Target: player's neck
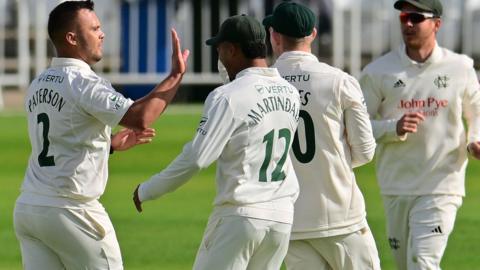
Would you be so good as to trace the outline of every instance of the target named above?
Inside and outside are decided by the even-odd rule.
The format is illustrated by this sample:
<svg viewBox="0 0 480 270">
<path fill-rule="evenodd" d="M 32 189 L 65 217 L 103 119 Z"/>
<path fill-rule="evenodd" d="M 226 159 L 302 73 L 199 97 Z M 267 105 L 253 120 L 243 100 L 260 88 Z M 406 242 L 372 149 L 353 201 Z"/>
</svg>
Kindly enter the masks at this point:
<svg viewBox="0 0 480 270">
<path fill-rule="evenodd" d="M 265 58 L 257 58 L 253 59 L 244 59 L 244 61 L 239 61 L 238 65 L 236 67 L 232 67 L 233 71 L 233 77 L 235 78 L 238 73 L 245 69 L 253 67 L 260 67 L 264 68 L 268 67 L 268 65 Z"/>
<path fill-rule="evenodd" d="M 297 51 L 311 53 L 311 46 L 308 44 L 304 43 L 300 43 L 295 46 L 291 46 L 291 47 L 284 46 L 281 51 L 280 55 L 285 52 L 290 52 Z"/>
<path fill-rule="evenodd" d="M 304 52 L 311 53 L 311 46 L 308 44 L 302 43 L 304 44 L 301 44 L 295 47 L 294 51 L 299 51 Z"/>
<path fill-rule="evenodd" d="M 406 53 L 410 59 L 411 59 L 419 63 L 422 63 L 426 61 L 431 55 L 434 49 L 436 44 L 435 41 L 433 41 L 425 44 L 419 48 L 412 48 L 406 47 Z"/>
<path fill-rule="evenodd" d="M 71 58 L 81 60 L 90 65 L 92 65 L 92 63 L 90 63 L 76 51 L 71 50 L 64 48 L 57 48 L 57 57 L 64 58 Z"/>
<path fill-rule="evenodd" d="M 265 58 L 258 58 L 254 59 L 253 58 L 250 62 L 249 60 L 250 64 L 249 62 L 250 67 L 268 67 L 267 63 Z"/>
<path fill-rule="evenodd" d="M 257 58 L 253 59 L 246 59 L 240 63 L 239 64 L 237 73 L 247 68 L 256 67 L 268 67 L 267 63 L 265 58 Z"/>
</svg>

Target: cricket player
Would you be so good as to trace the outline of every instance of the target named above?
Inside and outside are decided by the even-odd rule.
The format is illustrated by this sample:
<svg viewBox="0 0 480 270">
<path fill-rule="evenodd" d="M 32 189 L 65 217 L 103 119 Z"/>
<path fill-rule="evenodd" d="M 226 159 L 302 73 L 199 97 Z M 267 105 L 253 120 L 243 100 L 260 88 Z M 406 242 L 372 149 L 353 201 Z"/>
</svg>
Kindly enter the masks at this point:
<svg viewBox="0 0 480 270">
<path fill-rule="evenodd" d="M 140 185 L 134 193 L 134 202 L 138 210 L 142 210 L 141 203 L 154 199 L 173 191 L 186 182 L 199 170 L 208 166 L 217 160 L 217 170 L 216 174 L 217 194 L 214 203 L 215 207 L 211 215 L 193 267 L 197 270 L 234 270 L 247 269 L 278 270 L 287 251 L 293 217 L 293 206 L 298 194 L 298 185 L 288 152 L 292 144 L 299 117 L 300 98 L 297 89 L 280 77 L 277 69 L 267 67 L 266 58 L 265 30 L 261 24 L 251 16 L 238 15 L 229 18 L 223 22 L 217 35 L 206 41 L 207 45 L 216 46 L 220 60 L 226 68 L 230 82 L 215 89 L 206 99 L 204 111 L 195 136 L 192 141 L 185 145 L 181 154 L 164 170 Z"/>
<path fill-rule="evenodd" d="M 109 152 L 125 150 L 139 144 L 148 142 L 155 134 L 154 130 L 148 127 L 163 111 L 175 94 L 186 68 L 188 50 L 182 54 L 176 32 L 172 31 L 172 41 L 173 53 L 171 74 L 145 97 L 134 102 L 115 91 L 110 83 L 93 72 L 91 66 L 102 59 L 102 44 L 105 36 L 94 10 L 93 1 L 68 1 L 60 4 L 51 11 L 48 22 L 48 31 L 58 56 L 52 59 L 51 66 L 33 80 L 26 93 L 25 105 L 28 121 L 28 131 L 32 150 L 21 189 L 21 193 L 16 202 L 14 213 L 15 232 L 20 244 L 24 269 L 32 270 L 81 269 L 123 269 L 121 254 L 113 226 L 104 208 L 98 200 L 103 193 L 107 182 Z M 118 123 L 128 128 L 112 136 L 111 131 Z"/>
<path fill-rule="evenodd" d="M 465 173 L 468 151 L 476 158 L 480 158 L 480 87 L 473 65 L 472 59 L 464 55 L 460 55 L 439 46 L 436 41 L 436 35 L 442 24 L 441 18 L 443 9 L 440 0 L 397 0 L 393 6 L 400 11 L 399 16 L 404 44 L 369 64 L 364 70 L 361 79 L 361 83 L 371 120 L 374 135 L 378 143 L 376 160 L 377 178 L 381 189 L 387 221 L 387 236 L 398 269 L 440 269 L 440 263 L 446 247 L 448 238 L 454 227 L 455 217 L 465 195 Z M 468 125 L 468 135 L 464 130 L 462 115 Z"/>
<path fill-rule="evenodd" d="M 301 98 L 300 122 L 293 144 L 291 154 L 293 165 L 299 181 L 300 195 L 295 204 L 294 221 L 289 249 L 285 261 L 288 270 L 330 269 L 343 270 L 354 269 L 381 269 L 375 242 L 367 222 L 364 199 L 355 179 L 353 168 L 369 162 L 373 157 L 376 145 L 362 93 L 358 83 L 354 78 L 340 70 L 320 62 L 311 52 L 311 45 L 316 36 L 315 15 L 308 7 L 292 2 L 283 2 L 275 8 L 272 15 L 266 17 L 262 22 L 270 30 L 270 40 L 274 54 L 277 58 L 273 67 L 277 67 L 282 77 L 298 88 Z"/>
</svg>

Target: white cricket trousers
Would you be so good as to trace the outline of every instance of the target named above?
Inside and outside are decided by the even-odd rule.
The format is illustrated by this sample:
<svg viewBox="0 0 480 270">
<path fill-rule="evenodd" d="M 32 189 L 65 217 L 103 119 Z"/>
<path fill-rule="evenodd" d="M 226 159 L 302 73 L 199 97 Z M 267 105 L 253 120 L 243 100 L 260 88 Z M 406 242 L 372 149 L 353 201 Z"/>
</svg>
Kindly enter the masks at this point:
<svg viewBox="0 0 480 270">
<path fill-rule="evenodd" d="M 440 270 L 440 263 L 446 247 L 449 236 L 453 229 L 457 211 L 462 203 L 462 197 L 451 195 L 397 196 L 384 195 L 383 198 L 387 221 L 387 234 L 389 242 L 398 270 Z"/>
<path fill-rule="evenodd" d="M 287 251 L 291 228 L 291 224 L 281 223 L 272 221 L 236 216 L 219 217 L 211 216 L 204 234 L 204 236 L 196 257 L 193 269 L 198 270 L 279 270 Z"/>
<path fill-rule="evenodd" d="M 380 261 L 374 238 L 368 226 L 360 230 L 347 234 L 327 237 L 296 240 L 291 240 L 285 262 L 288 270 L 380 270 Z"/>
<path fill-rule="evenodd" d="M 116 269 L 123 269 L 120 250 L 112 224 L 104 209 L 71 209 L 30 205 L 17 203 L 14 212 L 14 224 L 16 235 L 20 243 L 24 270 L 49 270 L 66 269 L 70 270 L 83 269 Z"/>
</svg>

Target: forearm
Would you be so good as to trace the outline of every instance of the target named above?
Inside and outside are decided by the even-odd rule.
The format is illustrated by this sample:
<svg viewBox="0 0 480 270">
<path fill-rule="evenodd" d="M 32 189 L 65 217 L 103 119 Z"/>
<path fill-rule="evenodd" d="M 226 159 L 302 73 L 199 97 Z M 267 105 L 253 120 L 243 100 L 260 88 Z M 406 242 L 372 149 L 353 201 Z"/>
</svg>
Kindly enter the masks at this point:
<svg viewBox="0 0 480 270">
<path fill-rule="evenodd" d="M 371 141 L 361 145 L 351 146 L 351 158 L 352 166 L 353 168 L 361 166 L 369 162 L 373 159 L 375 153 L 375 149 L 376 145 L 375 141 Z"/>
<path fill-rule="evenodd" d="M 351 159 L 352 167 L 357 167 L 366 164 L 372 160 L 375 152 L 376 143 L 372 132 L 372 128 L 368 113 L 366 111 L 364 106 L 361 106 L 358 102 L 351 107 L 345 110 L 345 121 L 347 137 L 347 140 L 350 147 Z"/>
<path fill-rule="evenodd" d="M 480 119 L 479 117 L 475 117 L 475 118 L 470 120 L 468 124 L 468 143 L 476 142 L 480 141 Z"/>
<path fill-rule="evenodd" d="M 377 142 L 377 143 L 398 142 L 406 140 L 407 135 L 399 136 L 397 133 L 396 129 L 396 125 L 398 121 L 398 119 L 388 119 L 384 120 L 371 120 L 373 134 Z"/>
<path fill-rule="evenodd" d="M 153 176 L 147 181 L 141 184 L 139 188 L 139 198 L 141 202 L 155 199 L 175 190 L 179 187 L 184 184 L 196 173 L 200 170 L 200 169 L 193 160 L 191 160 L 189 152 L 190 147 L 188 144 L 185 150 L 165 169 L 161 172 Z"/>
<path fill-rule="evenodd" d="M 182 78 L 183 78 L 183 74 L 178 73 L 176 74 L 170 74 L 159 84 L 146 96 L 140 99 L 139 100 L 150 98 L 150 99 L 159 98 L 166 102 L 167 104 L 171 102 L 171 101 L 174 97 L 180 85 Z"/>
<path fill-rule="evenodd" d="M 468 133 L 467 142 L 469 143 L 476 142 L 480 141 L 480 95 L 474 95 L 469 95 L 468 100 L 464 100 L 464 116 L 467 123 L 468 129 Z"/>
<path fill-rule="evenodd" d="M 396 126 L 399 119 L 389 118 L 391 119 L 379 119 L 378 116 L 380 108 L 385 97 L 381 89 L 382 81 L 381 77 L 376 76 L 368 73 L 364 73 L 360 79 L 360 83 L 363 93 L 365 100 L 367 111 L 371 120 L 371 125 L 374 137 L 377 143 L 396 142 L 401 141 L 407 139 L 403 136 L 399 137 L 396 131 Z"/>
<path fill-rule="evenodd" d="M 173 99 L 178 89 L 183 76 L 182 74 L 171 74 L 159 84 L 147 95 L 135 101 L 126 113 L 120 122 L 121 125 L 135 130 L 142 130 L 148 127 L 163 113 L 167 106 Z"/>
<path fill-rule="evenodd" d="M 148 181 L 141 184 L 139 188 L 139 198 L 141 202 L 153 200 L 162 196 L 167 193 L 172 192 L 184 184 L 200 169 L 191 167 L 186 170 L 179 171 L 177 168 L 173 169 L 168 168 L 164 171 L 151 177 Z"/>
</svg>

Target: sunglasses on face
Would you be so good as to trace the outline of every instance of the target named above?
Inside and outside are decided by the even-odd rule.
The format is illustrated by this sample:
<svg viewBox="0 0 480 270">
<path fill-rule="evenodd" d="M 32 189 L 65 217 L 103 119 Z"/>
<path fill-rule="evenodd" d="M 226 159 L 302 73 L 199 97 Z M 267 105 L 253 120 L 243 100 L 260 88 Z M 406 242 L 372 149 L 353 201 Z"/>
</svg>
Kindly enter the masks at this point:
<svg viewBox="0 0 480 270">
<path fill-rule="evenodd" d="M 437 18 L 432 13 L 414 12 L 401 12 L 399 16 L 401 23 L 405 23 L 404 24 L 410 21 L 413 24 L 417 24 L 422 22 L 428 19 Z"/>
</svg>

